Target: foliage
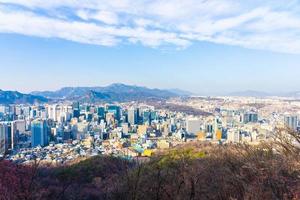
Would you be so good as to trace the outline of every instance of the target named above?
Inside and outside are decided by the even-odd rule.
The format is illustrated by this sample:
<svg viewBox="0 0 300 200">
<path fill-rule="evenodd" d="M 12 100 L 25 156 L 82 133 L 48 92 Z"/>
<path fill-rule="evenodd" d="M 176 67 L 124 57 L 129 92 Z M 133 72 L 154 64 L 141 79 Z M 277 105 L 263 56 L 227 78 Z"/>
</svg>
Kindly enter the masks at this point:
<svg viewBox="0 0 300 200">
<path fill-rule="evenodd" d="M 255 199 L 300 199 L 300 166 L 299 135 L 291 132 L 285 132 L 281 131 L 275 137 L 273 142 L 266 143 L 256 146 L 251 146 L 243 144 L 235 145 L 217 145 L 202 143 L 190 143 L 157 155 L 146 162 L 140 160 L 128 161 L 123 159 L 111 157 L 95 157 L 69 165 L 56 167 L 40 166 L 38 162 L 31 166 L 17 165 L 7 161 L 0 161 L 0 199 L 104 199 L 164 199 Z"/>
</svg>

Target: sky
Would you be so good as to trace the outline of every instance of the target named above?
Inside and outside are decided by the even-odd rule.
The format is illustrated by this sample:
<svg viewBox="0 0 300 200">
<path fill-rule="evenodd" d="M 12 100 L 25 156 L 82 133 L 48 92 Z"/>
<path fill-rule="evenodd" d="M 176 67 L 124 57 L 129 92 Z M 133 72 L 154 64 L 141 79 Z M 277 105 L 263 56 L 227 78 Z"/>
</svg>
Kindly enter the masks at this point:
<svg viewBox="0 0 300 200">
<path fill-rule="evenodd" d="M 300 0 L 294 0 L 184 0 L 50 0 L 0 0 L 0 89 L 27 92 L 39 90 L 55 90 L 65 86 L 102 86 L 114 83 L 123 83 L 164 89 L 173 88 L 188 90 L 197 94 L 225 94 L 236 91 L 253 90 L 272 92 L 287 92 L 300 90 Z"/>
</svg>

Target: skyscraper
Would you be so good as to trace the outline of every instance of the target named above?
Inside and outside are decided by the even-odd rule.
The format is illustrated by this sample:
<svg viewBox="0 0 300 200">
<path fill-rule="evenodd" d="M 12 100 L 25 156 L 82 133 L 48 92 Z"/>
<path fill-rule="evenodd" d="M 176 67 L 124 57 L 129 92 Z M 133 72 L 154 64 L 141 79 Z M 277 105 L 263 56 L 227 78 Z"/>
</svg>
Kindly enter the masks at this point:
<svg viewBox="0 0 300 200">
<path fill-rule="evenodd" d="M 295 116 L 288 115 L 284 117 L 284 122 L 285 126 L 293 130 L 297 130 L 298 122 L 298 118 L 299 117 Z"/>
<path fill-rule="evenodd" d="M 1 123 L 0 126 L 0 154 L 2 154 L 2 155 L 6 153 L 8 149 L 8 128 L 7 124 L 3 123 Z"/>
<path fill-rule="evenodd" d="M 34 147 L 39 146 L 37 145 L 44 146 L 48 145 L 48 129 L 47 124 L 45 120 L 36 120 L 31 123 L 31 134 L 32 132 L 31 139 L 31 146 Z"/>
<path fill-rule="evenodd" d="M 71 111 L 69 112 L 72 113 L 72 117 L 77 118 L 79 118 L 80 114 L 80 106 L 79 102 L 73 102 Z"/>
<path fill-rule="evenodd" d="M 187 119 L 186 122 L 186 131 L 189 133 L 195 134 L 199 132 L 201 129 L 201 120 L 200 120 L 196 118 L 189 118 L 191 119 Z"/>
<path fill-rule="evenodd" d="M 79 110 L 79 106 L 80 106 L 79 102 L 73 102 L 72 106 L 73 110 Z"/>
<path fill-rule="evenodd" d="M 19 141 L 19 139 L 20 133 L 24 133 L 26 130 L 26 121 L 24 120 L 18 120 L 11 122 L 11 149 L 14 150 L 16 148 Z"/>
<path fill-rule="evenodd" d="M 150 125 L 151 123 L 151 111 L 149 110 L 144 110 L 143 113 L 143 121 L 144 125 L 145 123 Z"/>
<path fill-rule="evenodd" d="M 107 106 L 107 112 L 110 113 L 114 114 L 115 119 L 119 121 L 120 121 L 121 115 L 121 110 L 119 106 L 114 105 L 111 105 Z"/>
<path fill-rule="evenodd" d="M 137 124 L 138 120 L 137 121 L 138 117 L 138 114 L 137 109 L 136 109 L 132 107 L 133 108 L 129 108 L 128 111 L 128 123 L 129 121 L 130 125 L 134 125 Z"/>
<path fill-rule="evenodd" d="M 243 117 L 243 121 L 246 125 L 246 123 L 251 123 L 249 122 L 253 123 L 256 123 L 258 120 L 258 114 L 253 112 L 248 112 L 244 114 Z"/>
<path fill-rule="evenodd" d="M 19 133 L 17 126 L 17 122 L 19 121 L 14 121 L 12 122 L 2 122 L 0 125 L 0 138 L 1 142 L 0 152 L 7 152 L 7 150 L 11 150 L 15 149 L 18 141 Z"/>
<path fill-rule="evenodd" d="M 101 119 L 105 119 L 105 108 L 103 107 L 98 107 L 97 110 L 98 117 Z"/>
</svg>

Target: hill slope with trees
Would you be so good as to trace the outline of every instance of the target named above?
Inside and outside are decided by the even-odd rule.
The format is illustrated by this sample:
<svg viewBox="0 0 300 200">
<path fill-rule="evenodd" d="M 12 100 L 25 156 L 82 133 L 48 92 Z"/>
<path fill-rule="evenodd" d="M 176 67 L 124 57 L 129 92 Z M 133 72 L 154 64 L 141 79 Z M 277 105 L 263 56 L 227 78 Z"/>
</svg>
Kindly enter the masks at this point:
<svg viewBox="0 0 300 200">
<path fill-rule="evenodd" d="M 277 138 L 271 143 L 265 143 L 258 146 L 251 146 L 243 144 L 237 145 L 230 144 L 226 145 L 215 145 L 207 143 L 192 143 L 164 152 L 158 153 L 147 162 L 133 161 L 112 157 L 95 157 L 84 160 L 71 165 L 55 167 L 39 166 L 38 162 L 31 166 L 20 166 L 7 161 L 0 161 L 0 199 L 141 199 L 145 200 L 152 199 L 252 199 L 300 199 L 300 136 L 296 134 L 287 136 L 279 133 Z"/>
</svg>

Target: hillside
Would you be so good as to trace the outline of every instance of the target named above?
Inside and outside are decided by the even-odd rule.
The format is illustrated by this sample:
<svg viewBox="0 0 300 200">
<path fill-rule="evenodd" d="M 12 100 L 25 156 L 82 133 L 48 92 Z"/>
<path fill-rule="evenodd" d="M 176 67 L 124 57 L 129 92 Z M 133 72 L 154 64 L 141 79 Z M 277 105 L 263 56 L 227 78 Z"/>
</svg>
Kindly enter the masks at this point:
<svg viewBox="0 0 300 200">
<path fill-rule="evenodd" d="M 215 145 L 207 143 L 191 143 L 171 150 L 158 153 L 147 162 L 142 162 L 135 160 L 129 161 L 124 159 L 111 157 L 95 157 L 67 166 L 51 167 L 35 165 L 31 166 L 18 166 L 7 161 L 0 162 L 0 199 L 129 199 L 140 199 L 144 200 L 159 199 L 210 199 L 214 200 L 245 199 L 300 199 L 300 151 L 299 147 L 283 140 L 272 143 L 266 143 L 258 146 L 238 145 Z"/>
<path fill-rule="evenodd" d="M 182 96 L 182 91 L 178 92 L 166 90 L 156 89 L 151 89 L 144 87 L 128 85 L 117 83 L 104 87 L 66 87 L 56 91 L 38 91 L 32 92 L 33 95 L 37 95 L 47 97 L 45 98 L 58 99 L 70 100 L 89 101 L 93 102 L 102 101 L 132 101 L 137 100 L 160 99 L 166 99 L 171 97 Z"/>
<path fill-rule="evenodd" d="M 27 104 L 40 103 L 47 102 L 48 100 L 47 98 L 35 95 L 28 94 L 24 94 L 16 91 L 6 91 L 0 90 L 0 104 Z"/>
</svg>

